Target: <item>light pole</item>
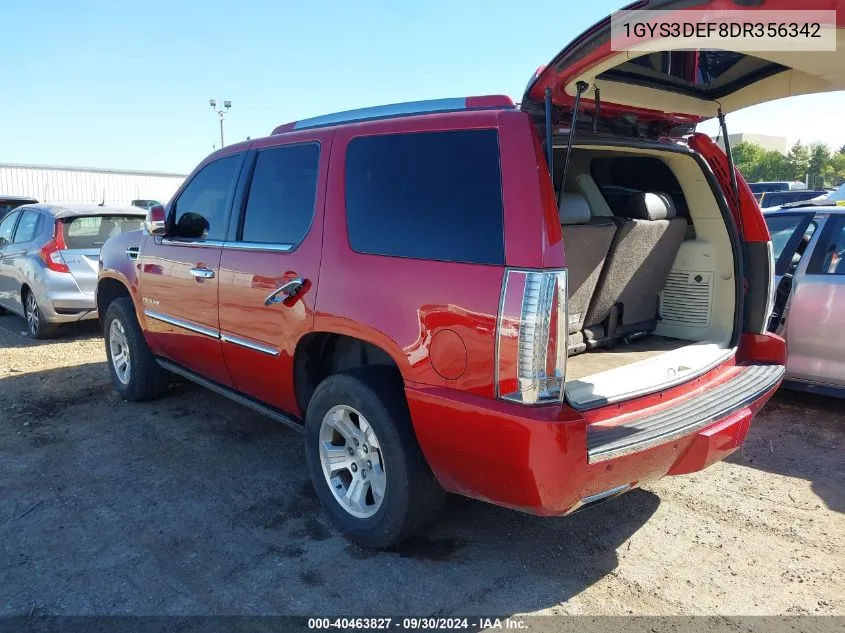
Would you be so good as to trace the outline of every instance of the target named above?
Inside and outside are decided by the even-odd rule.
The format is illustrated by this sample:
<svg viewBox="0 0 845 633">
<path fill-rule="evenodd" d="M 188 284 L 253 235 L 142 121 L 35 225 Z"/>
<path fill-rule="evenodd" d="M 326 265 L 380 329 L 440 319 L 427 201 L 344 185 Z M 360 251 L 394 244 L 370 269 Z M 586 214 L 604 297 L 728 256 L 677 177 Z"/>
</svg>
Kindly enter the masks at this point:
<svg viewBox="0 0 845 633">
<path fill-rule="evenodd" d="M 224 147 L 224 117 L 226 112 L 228 112 L 231 107 L 231 101 L 227 100 L 223 101 L 223 109 L 217 110 L 217 103 L 216 99 L 210 99 L 209 104 L 217 114 L 219 119 L 221 148 Z"/>
</svg>

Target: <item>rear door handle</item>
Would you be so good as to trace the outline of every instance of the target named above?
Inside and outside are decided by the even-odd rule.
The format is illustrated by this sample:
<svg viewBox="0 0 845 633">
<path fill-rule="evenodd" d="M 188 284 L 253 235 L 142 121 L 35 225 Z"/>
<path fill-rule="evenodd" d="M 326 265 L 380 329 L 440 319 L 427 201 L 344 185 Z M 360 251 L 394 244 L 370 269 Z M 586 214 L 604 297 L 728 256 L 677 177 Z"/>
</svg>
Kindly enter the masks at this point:
<svg viewBox="0 0 845 633">
<path fill-rule="evenodd" d="M 201 279 L 209 279 L 214 278 L 215 274 L 213 270 L 203 267 L 194 267 L 189 270 L 190 274 L 196 278 Z"/>
<path fill-rule="evenodd" d="M 302 277 L 297 277 L 286 282 L 280 286 L 269 295 L 266 298 L 264 304 L 267 306 L 280 303 L 285 300 L 297 294 L 306 281 Z"/>
</svg>

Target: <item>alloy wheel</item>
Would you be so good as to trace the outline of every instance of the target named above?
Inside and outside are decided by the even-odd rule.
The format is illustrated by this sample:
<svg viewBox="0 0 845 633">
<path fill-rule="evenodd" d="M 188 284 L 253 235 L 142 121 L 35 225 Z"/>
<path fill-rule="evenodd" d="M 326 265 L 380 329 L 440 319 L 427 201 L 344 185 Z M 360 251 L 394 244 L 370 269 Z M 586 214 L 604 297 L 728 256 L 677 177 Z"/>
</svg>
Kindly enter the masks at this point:
<svg viewBox="0 0 845 633">
<path fill-rule="evenodd" d="M 28 291 L 27 296 L 25 314 L 28 329 L 31 335 L 38 336 L 40 316 L 36 300 L 34 294 Z"/>
<path fill-rule="evenodd" d="M 381 506 L 386 492 L 387 481 L 381 447 L 373 429 L 361 413 L 348 405 L 337 405 L 330 409 L 323 418 L 319 433 L 319 456 L 324 476 L 335 499 L 342 508 L 357 518 L 369 518 L 376 514 Z"/>
<path fill-rule="evenodd" d="M 109 346 L 111 361 L 116 375 L 119 381 L 124 385 L 128 385 L 130 380 L 131 374 L 130 353 L 127 339 L 123 324 L 117 319 L 113 319 L 109 329 Z"/>
</svg>

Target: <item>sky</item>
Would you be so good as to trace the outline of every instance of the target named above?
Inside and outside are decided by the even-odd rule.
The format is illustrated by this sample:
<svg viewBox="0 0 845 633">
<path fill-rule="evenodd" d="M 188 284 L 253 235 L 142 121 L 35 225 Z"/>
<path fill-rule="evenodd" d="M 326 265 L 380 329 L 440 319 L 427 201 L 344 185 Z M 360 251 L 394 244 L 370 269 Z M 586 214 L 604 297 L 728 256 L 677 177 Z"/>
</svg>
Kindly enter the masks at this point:
<svg viewBox="0 0 845 633">
<path fill-rule="evenodd" d="M 529 6 L 512 0 L 336 1 L 205 0 L 123 0 L 30 0 L 24 3 L 1 0 L 4 31 L 0 77 L 5 96 L 0 124 L 0 162 L 84 166 L 188 172 L 219 143 L 219 126 L 208 98 L 233 101 L 225 122 L 226 143 L 265 135 L 281 123 L 346 109 L 421 99 L 504 93 L 518 100 L 534 70 L 547 62 L 576 35 L 624 4 L 626 0 L 592 0 L 588 2 L 535 0 Z M 755 107 L 728 116 L 729 131 L 777 134 L 808 142 L 819 140 L 838 148 L 845 144 L 845 125 L 841 124 L 845 92 L 795 98 Z M 716 134 L 715 125 L 705 124 L 704 131 Z"/>
</svg>

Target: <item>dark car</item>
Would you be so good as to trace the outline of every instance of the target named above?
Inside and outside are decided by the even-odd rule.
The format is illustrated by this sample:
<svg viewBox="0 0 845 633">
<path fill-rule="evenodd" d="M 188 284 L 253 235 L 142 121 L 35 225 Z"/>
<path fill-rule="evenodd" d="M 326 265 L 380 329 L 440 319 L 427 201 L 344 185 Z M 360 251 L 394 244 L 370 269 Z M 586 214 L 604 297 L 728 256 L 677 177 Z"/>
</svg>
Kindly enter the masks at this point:
<svg viewBox="0 0 845 633">
<path fill-rule="evenodd" d="M 25 197 L 0 195 L 0 220 L 13 210 L 23 205 L 36 203 L 38 202 L 35 198 Z"/>
<path fill-rule="evenodd" d="M 758 201 L 762 209 L 768 209 L 796 202 L 804 201 L 828 195 L 830 193 L 825 190 L 793 190 L 789 191 L 763 192 Z"/>
</svg>

